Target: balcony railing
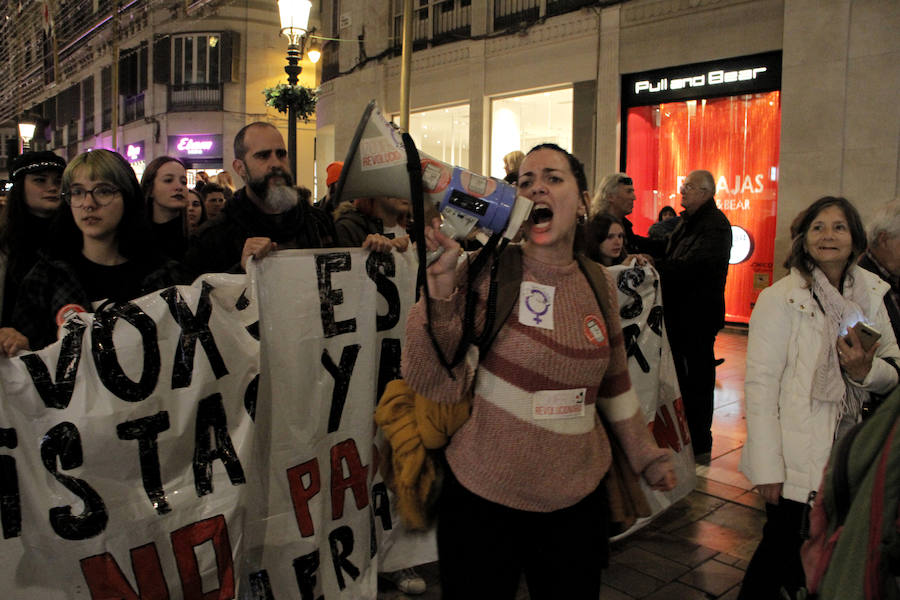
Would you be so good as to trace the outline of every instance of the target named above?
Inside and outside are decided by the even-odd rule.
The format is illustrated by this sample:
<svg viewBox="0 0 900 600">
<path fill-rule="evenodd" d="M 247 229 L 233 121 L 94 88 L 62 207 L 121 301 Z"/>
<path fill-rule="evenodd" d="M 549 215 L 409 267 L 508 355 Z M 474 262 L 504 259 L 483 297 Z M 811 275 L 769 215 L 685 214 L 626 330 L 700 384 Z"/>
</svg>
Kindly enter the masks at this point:
<svg viewBox="0 0 900 600">
<path fill-rule="evenodd" d="M 413 23 L 413 50 L 419 50 L 427 47 L 429 35 L 428 18 L 428 7 L 414 10 Z M 402 46 L 403 34 L 403 14 L 395 16 L 394 22 L 394 47 L 399 51 Z"/>
<path fill-rule="evenodd" d="M 497 31 L 526 22 L 536 21 L 540 18 L 541 0 L 494 0 L 494 30 Z"/>
<path fill-rule="evenodd" d="M 123 109 L 122 113 L 123 117 L 123 123 L 131 122 L 143 118 L 145 114 L 145 95 L 143 92 L 136 95 L 127 97 L 123 97 Z"/>
<path fill-rule="evenodd" d="M 588 6 L 596 5 L 596 0 L 547 0 L 547 5 L 546 9 L 548 17 L 563 14 L 569 12 Z"/>
<path fill-rule="evenodd" d="M 462 0 L 445 0 L 432 5 L 432 43 L 439 43 L 468 37 L 471 33 L 471 3 L 466 1 L 465 5 Z"/>
<path fill-rule="evenodd" d="M 171 84 L 168 88 L 168 111 L 194 111 L 221 110 L 223 105 L 222 100 L 222 83 L 192 83 L 190 84 Z"/>
</svg>

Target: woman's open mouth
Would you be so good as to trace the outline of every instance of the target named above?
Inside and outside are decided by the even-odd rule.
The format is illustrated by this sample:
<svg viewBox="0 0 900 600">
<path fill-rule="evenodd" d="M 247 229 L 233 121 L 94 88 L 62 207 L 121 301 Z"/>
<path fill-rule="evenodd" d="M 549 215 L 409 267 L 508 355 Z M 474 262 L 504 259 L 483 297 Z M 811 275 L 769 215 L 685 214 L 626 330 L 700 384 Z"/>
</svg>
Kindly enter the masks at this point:
<svg viewBox="0 0 900 600">
<path fill-rule="evenodd" d="M 553 217 L 553 211 L 547 205 L 539 204 L 533 208 L 530 219 L 532 223 L 532 231 L 543 231 L 549 228 Z"/>
</svg>

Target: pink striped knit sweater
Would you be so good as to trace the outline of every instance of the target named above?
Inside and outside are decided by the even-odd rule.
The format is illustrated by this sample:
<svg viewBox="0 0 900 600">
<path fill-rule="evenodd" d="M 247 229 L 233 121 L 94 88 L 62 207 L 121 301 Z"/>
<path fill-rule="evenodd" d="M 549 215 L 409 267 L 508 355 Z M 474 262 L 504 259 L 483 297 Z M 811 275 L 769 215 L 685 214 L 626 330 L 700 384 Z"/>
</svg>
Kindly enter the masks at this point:
<svg viewBox="0 0 900 600">
<path fill-rule="evenodd" d="M 606 323 L 591 287 L 574 260 L 565 266 L 543 264 L 523 254 L 523 281 L 555 287 L 552 330 L 520 324 L 517 304 L 475 372 L 469 360 L 455 368 L 456 381 L 450 379 L 439 363 L 425 328 L 425 308 L 422 300 L 410 311 L 401 373 L 413 390 L 437 402 L 458 402 L 475 379 L 472 416 L 453 437 L 446 451 L 448 461 L 460 484 L 485 499 L 520 510 L 547 512 L 573 505 L 597 488 L 612 462 L 609 441 L 594 407 L 595 398 L 627 454 L 632 468 L 652 481 L 662 473 L 669 453 L 658 448 L 650 436 L 631 385 L 612 278 L 607 277 L 613 306 Z M 461 336 L 464 295 L 457 290 L 447 301 L 432 300 L 432 328 L 446 355 L 452 352 Z M 584 415 L 548 420 L 534 417 L 533 401 L 536 391 L 587 389 Z M 587 334 L 586 320 L 593 316 L 605 325 L 604 340 L 597 345 Z M 482 298 L 487 297 L 488 267 L 476 282 Z M 476 330 L 483 328 L 483 305 L 476 316 Z M 467 265 L 462 265 L 456 281 L 465 281 Z"/>
</svg>

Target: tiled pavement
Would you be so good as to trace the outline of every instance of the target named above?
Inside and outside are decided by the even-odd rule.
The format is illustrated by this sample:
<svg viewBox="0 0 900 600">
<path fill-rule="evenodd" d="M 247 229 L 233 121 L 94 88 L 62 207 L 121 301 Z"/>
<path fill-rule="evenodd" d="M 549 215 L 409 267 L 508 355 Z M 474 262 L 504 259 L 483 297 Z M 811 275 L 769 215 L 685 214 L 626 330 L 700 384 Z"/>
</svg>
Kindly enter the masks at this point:
<svg viewBox="0 0 900 600">
<path fill-rule="evenodd" d="M 638 598 L 649 600 L 700 600 L 713 599 L 732 600 L 736 598 L 744 570 L 760 538 L 764 514 L 761 498 L 750 491 L 750 484 L 737 470 L 741 447 L 747 437 L 742 400 L 746 343 L 746 329 L 726 329 L 717 337 L 716 356 L 727 360 L 717 369 L 712 458 L 709 466 L 697 466 L 698 483 L 695 490 L 638 532 L 612 545 L 611 566 L 604 572 L 601 600 L 627 600 Z M 418 567 L 429 586 L 425 594 L 414 598 L 436 600 L 440 598 L 437 562 Z M 395 600 L 408 597 L 388 585 L 378 595 L 379 600 Z M 523 585 L 516 600 L 527 600 L 529 596 Z"/>
</svg>

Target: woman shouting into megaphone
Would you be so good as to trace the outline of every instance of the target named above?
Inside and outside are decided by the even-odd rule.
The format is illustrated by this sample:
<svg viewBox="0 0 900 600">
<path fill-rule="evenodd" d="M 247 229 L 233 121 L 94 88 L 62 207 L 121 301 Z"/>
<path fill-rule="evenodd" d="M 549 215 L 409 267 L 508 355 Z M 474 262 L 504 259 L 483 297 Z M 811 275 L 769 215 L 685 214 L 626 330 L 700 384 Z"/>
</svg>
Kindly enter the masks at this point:
<svg viewBox="0 0 900 600">
<path fill-rule="evenodd" d="M 439 403 L 472 402 L 471 416 L 453 435 L 445 451 L 447 472 L 438 504 L 438 542 L 442 590 L 445 598 L 515 598 L 520 576 L 525 575 L 531 598 L 597 599 L 600 591 L 600 573 L 608 558 L 609 500 L 605 483 L 616 452 L 624 452 L 631 477 L 640 474 L 654 489 L 669 490 L 676 484 L 669 451 L 658 448 L 650 436 L 630 380 L 613 282 L 603 267 L 581 256 L 579 234 L 590 201 L 582 162 L 555 144 L 542 144 L 529 151 L 519 168 L 518 193 L 532 200 L 535 208 L 525 226 L 525 243 L 507 247 L 503 252 L 520 253 L 521 260 L 515 273 L 486 268 L 470 283 L 478 299 L 471 328 L 480 334 L 496 317 L 497 336 L 450 370 L 442 368 L 435 343 L 445 354 L 467 336 L 472 337 L 465 312 L 469 262 L 459 260 L 460 246 L 434 227 L 425 232 L 429 252 L 443 246 L 445 251 L 427 270 L 432 338 L 427 334 L 428 310 L 425 297 L 409 312 L 402 374 L 413 391 Z M 490 305 L 493 289 L 502 289 L 511 281 L 519 296 L 507 315 Z"/>
</svg>

